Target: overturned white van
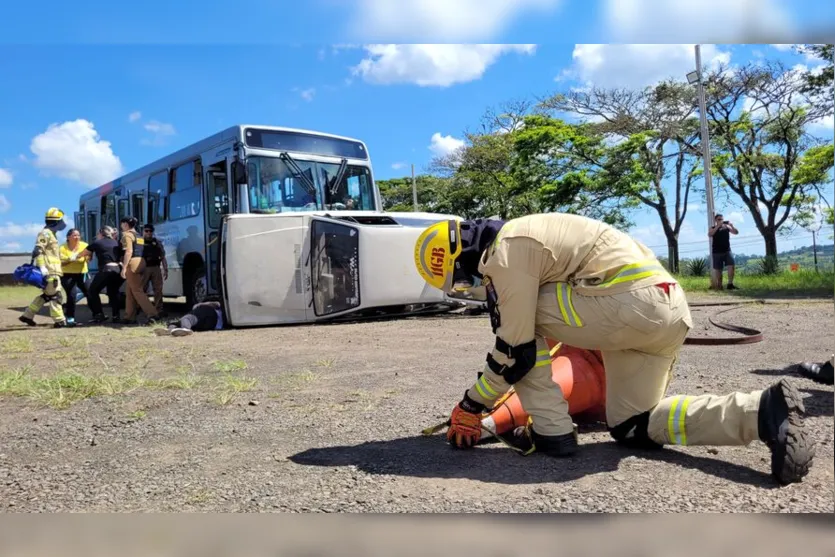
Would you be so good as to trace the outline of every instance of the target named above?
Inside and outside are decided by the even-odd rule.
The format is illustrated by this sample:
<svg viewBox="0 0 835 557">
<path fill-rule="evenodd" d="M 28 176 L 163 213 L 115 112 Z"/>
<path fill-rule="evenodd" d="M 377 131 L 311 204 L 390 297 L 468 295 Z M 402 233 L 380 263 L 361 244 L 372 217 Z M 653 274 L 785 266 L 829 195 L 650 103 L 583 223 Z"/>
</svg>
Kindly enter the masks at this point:
<svg viewBox="0 0 835 557">
<path fill-rule="evenodd" d="M 450 311 L 472 303 L 447 296 L 444 292 L 427 284 L 417 272 L 414 262 L 414 244 L 424 228 L 433 222 L 456 217 L 430 213 L 378 213 L 342 211 L 332 213 L 318 212 L 224 215 L 220 238 L 220 285 L 226 322 L 233 327 L 293 324 L 387 316 L 401 316 Z"/>
</svg>

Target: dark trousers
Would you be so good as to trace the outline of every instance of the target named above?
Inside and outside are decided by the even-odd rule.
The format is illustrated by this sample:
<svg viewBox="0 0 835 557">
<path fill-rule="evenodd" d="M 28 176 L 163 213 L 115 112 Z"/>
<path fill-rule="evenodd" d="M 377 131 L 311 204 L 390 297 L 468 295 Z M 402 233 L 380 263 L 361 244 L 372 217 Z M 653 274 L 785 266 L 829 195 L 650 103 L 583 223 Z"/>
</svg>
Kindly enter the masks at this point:
<svg viewBox="0 0 835 557">
<path fill-rule="evenodd" d="M 216 311 L 221 305 L 217 302 L 206 302 L 194 305 L 192 310 L 173 324 L 177 326 L 195 331 L 201 331 L 214 330 L 217 325 L 217 321 L 218 317 Z"/>
<path fill-rule="evenodd" d="M 94 316 L 102 316 L 103 314 L 100 292 L 106 288 L 110 307 L 114 318 L 119 316 L 120 309 L 119 296 L 119 290 L 124 280 L 120 275 L 120 270 L 106 268 L 101 270 L 97 273 L 92 281 L 87 295 L 88 305 Z"/>
<path fill-rule="evenodd" d="M 61 280 L 62 285 L 66 294 L 66 301 L 63 308 L 66 317 L 74 319 L 75 315 L 76 299 L 76 288 L 82 292 L 86 298 L 89 295 L 87 287 L 84 281 L 84 274 L 64 274 Z"/>
</svg>

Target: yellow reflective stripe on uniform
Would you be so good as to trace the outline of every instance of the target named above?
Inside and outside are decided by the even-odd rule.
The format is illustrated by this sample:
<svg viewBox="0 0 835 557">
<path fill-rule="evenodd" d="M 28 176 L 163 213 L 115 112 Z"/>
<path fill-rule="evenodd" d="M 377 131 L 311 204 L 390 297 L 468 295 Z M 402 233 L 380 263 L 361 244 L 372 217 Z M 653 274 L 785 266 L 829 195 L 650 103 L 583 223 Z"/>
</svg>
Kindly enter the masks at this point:
<svg viewBox="0 0 835 557">
<path fill-rule="evenodd" d="M 550 350 L 543 350 L 537 351 L 536 356 L 536 360 L 535 367 L 540 367 L 552 364 L 551 363 Z"/>
<path fill-rule="evenodd" d="M 669 412 L 668 419 L 668 431 L 670 442 L 680 445 L 686 445 L 687 441 L 685 420 L 687 410 L 691 397 L 685 396 L 677 396 L 674 400 Z"/>
<path fill-rule="evenodd" d="M 637 280 L 659 274 L 666 273 L 666 269 L 656 261 L 645 261 L 624 266 L 620 269 L 616 275 L 606 281 L 602 282 L 598 287 L 605 287 L 629 281 Z"/>
<path fill-rule="evenodd" d="M 560 311 L 566 324 L 576 327 L 582 327 L 582 321 L 574 309 L 572 302 L 571 303 L 572 290 L 570 285 L 566 283 L 557 283 L 556 291 L 557 293 L 557 299 Z"/>
<path fill-rule="evenodd" d="M 494 390 L 489 384 L 486 380 L 485 376 L 483 375 L 475 382 L 475 387 L 478 393 L 486 400 L 493 399 L 499 396 L 499 393 Z"/>
</svg>

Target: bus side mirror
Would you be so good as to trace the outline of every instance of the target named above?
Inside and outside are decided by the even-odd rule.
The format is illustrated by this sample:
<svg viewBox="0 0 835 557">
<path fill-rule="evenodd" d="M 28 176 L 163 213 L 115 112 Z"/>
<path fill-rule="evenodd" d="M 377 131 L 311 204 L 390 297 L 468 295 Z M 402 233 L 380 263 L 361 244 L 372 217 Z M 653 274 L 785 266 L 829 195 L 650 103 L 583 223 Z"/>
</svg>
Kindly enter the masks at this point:
<svg viewBox="0 0 835 557">
<path fill-rule="evenodd" d="M 232 161 L 232 173 L 235 184 L 248 184 L 248 179 L 246 165 L 237 160 Z"/>
</svg>

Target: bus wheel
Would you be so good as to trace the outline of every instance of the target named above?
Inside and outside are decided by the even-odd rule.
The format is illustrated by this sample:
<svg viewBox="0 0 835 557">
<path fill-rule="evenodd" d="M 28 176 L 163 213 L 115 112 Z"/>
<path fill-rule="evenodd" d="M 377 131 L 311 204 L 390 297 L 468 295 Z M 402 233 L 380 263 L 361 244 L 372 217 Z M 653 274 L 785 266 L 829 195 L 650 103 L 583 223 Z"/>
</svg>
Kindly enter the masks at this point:
<svg viewBox="0 0 835 557">
<path fill-rule="evenodd" d="M 188 287 L 186 293 L 187 304 L 189 308 L 198 303 L 205 302 L 208 292 L 206 278 L 206 267 L 202 264 L 193 269 L 188 280 Z"/>
</svg>

